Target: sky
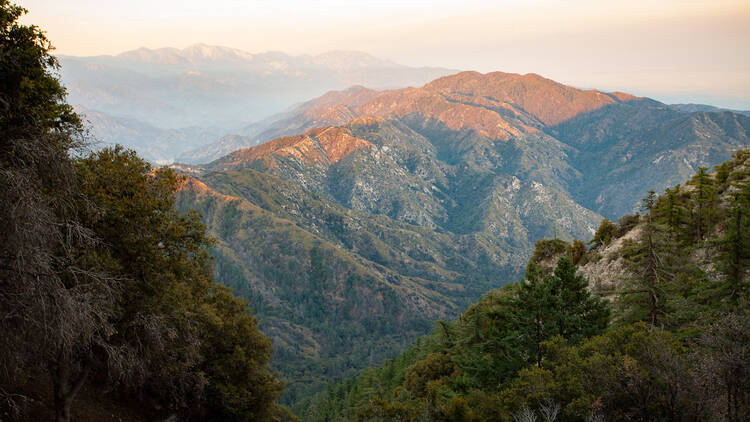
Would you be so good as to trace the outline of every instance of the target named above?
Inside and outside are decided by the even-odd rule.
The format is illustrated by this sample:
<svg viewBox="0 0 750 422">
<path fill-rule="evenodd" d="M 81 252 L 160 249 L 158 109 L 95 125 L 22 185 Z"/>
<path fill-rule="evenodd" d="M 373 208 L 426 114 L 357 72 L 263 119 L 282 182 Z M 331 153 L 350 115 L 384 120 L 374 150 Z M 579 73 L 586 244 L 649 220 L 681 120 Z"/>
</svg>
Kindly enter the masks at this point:
<svg viewBox="0 0 750 422">
<path fill-rule="evenodd" d="M 16 0 L 31 12 L 23 20 L 43 27 L 57 49 L 55 54 L 78 55 L 114 54 L 138 48 L 183 47 L 197 43 L 226 46 L 251 52 L 280 51 L 292 54 L 316 54 L 332 50 L 358 50 L 411 66 L 436 66 L 465 70 L 535 73 L 576 87 L 619 90 L 668 102 L 696 102 L 750 111 L 750 0 L 506 0 L 485 1 L 403 0 L 117 0 Z"/>
</svg>

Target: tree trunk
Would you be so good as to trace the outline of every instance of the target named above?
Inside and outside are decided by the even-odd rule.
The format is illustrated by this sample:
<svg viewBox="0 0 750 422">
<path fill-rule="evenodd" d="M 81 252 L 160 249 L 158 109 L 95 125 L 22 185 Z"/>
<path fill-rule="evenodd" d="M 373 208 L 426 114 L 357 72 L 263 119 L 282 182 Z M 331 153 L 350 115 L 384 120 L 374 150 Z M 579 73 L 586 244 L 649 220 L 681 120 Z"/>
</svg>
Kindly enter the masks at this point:
<svg viewBox="0 0 750 422">
<path fill-rule="evenodd" d="M 648 306 L 649 304 L 649 312 L 651 320 L 651 325 L 655 327 L 657 323 L 657 300 L 655 291 L 656 287 L 657 272 L 655 254 L 653 242 L 653 229 L 651 211 L 649 209 L 647 231 L 647 261 L 646 274 L 649 291 Z"/>
<path fill-rule="evenodd" d="M 70 366 L 65 362 L 58 362 L 58 365 L 53 375 L 53 386 L 55 414 L 55 422 L 70 422 L 71 418 L 71 411 L 72 403 L 75 397 L 84 383 L 91 369 L 87 363 L 81 363 L 77 376 L 73 377 Z"/>
</svg>

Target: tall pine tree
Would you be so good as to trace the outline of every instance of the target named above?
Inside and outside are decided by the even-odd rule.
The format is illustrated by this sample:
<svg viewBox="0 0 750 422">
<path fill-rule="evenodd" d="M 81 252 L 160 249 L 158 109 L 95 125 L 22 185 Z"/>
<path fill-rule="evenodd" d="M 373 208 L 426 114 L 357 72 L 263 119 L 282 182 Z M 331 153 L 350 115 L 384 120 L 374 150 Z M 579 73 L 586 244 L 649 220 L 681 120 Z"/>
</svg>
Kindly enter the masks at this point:
<svg viewBox="0 0 750 422">
<path fill-rule="evenodd" d="M 656 203 L 656 196 L 654 191 L 650 191 L 647 197 L 642 200 L 642 209 L 645 213 L 644 218 L 643 232 L 638 242 L 630 243 L 625 252 L 626 262 L 634 275 L 626 282 L 626 287 L 620 294 L 620 305 L 627 310 L 628 320 L 644 320 L 655 326 L 659 323 L 662 315 L 666 313 L 667 295 L 666 285 L 668 281 L 674 278 L 674 242 L 670 242 L 665 235 L 665 229 L 657 221 L 654 215 Z"/>
<path fill-rule="evenodd" d="M 716 191 L 713 177 L 708 173 L 706 167 L 699 167 L 699 171 L 688 183 L 694 187 L 692 198 L 693 200 L 693 217 L 694 215 L 695 240 L 699 242 L 706 240 L 709 236 L 714 222 L 714 217 L 716 206 Z"/>
</svg>

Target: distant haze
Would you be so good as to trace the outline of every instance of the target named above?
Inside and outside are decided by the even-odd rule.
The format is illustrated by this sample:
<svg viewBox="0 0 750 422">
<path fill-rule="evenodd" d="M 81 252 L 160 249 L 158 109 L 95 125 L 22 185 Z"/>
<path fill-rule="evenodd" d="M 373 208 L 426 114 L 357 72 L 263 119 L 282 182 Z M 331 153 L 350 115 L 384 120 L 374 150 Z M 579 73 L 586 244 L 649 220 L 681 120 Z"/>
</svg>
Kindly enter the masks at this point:
<svg viewBox="0 0 750 422">
<path fill-rule="evenodd" d="M 25 21 L 45 27 L 60 54 L 77 55 L 115 54 L 143 46 L 151 48 L 187 46 L 198 42 L 239 48 L 253 53 L 276 50 L 294 54 L 314 54 L 340 49 L 363 51 L 410 66 L 434 66 L 481 71 L 534 72 L 574 86 L 627 91 L 669 102 L 703 102 L 729 108 L 750 109 L 750 3 L 746 0 L 660 0 L 615 2 L 591 0 L 549 1 L 460 1 L 428 0 L 406 1 L 387 0 L 362 2 L 349 0 L 294 1 L 282 0 L 241 1 L 237 0 L 135 0 L 126 2 L 111 0 L 22 0 L 20 4 L 32 11 Z"/>
</svg>

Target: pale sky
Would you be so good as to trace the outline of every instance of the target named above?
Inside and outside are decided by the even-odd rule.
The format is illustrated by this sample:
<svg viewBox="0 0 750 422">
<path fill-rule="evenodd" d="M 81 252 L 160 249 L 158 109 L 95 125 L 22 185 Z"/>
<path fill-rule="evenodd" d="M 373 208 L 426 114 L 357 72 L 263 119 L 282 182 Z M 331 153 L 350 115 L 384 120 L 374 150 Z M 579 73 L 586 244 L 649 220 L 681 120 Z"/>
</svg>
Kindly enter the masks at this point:
<svg viewBox="0 0 750 422">
<path fill-rule="evenodd" d="M 31 10 L 24 22 L 37 24 L 47 31 L 59 54 L 80 55 L 115 54 L 140 47 L 184 47 L 196 43 L 227 46 L 255 53 L 274 50 L 295 54 L 315 54 L 337 49 L 357 50 L 413 66 L 438 66 L 466 70 L 536 73 L 578 87 L 625 91 L 669 102 L 699 102 L 739 109 L 750 109 L 750 0 L 526 0 L 493 1 L 395 0 L 243 0 L 19 0 L 19 4 Z"/>
</svg>

